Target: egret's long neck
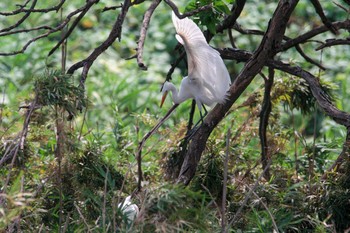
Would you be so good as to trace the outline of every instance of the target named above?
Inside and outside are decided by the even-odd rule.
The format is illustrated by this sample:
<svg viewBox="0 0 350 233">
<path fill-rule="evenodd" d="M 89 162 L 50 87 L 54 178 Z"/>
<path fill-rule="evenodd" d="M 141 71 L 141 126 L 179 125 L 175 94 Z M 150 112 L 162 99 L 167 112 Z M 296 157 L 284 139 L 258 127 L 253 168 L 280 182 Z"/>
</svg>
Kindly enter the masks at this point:
<svg viewBox="0 0 350 233">
<path fill-rule="evenodd" d="M 172 93 L 172 97 L 173 101 L 175 104 L 179 104 L 179 103 L 183 102 L 183 99 L 181 102 L 181 98 L 179 98 L 179 93 L 175 86 L 171 83 L 169 83 L 169 89 Z"/>
<path fill-rule="evenodd" d="M 184 93 L 181 93 L 181 87 L 179 92 L 178 90 L 177 90 L 175 86 L 171 83 L 169 83 L 169 89 L 172 93 L 172 97 L 173 101 L 175 104 L 179 104 L 186 100 L 187 99 L 188 99 L 187 95 L 184 95 Z"/>
</svg>

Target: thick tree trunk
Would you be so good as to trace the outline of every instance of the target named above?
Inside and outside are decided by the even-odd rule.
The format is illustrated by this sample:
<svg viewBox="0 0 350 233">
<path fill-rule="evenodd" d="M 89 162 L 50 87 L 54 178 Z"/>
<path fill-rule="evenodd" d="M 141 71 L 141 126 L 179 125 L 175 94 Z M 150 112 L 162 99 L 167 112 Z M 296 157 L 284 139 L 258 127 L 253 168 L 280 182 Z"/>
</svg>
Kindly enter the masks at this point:
<svg viewBox="0 0 350 233">
<path fill-rule="evenodd" d="M 271 20 L 270 20 L 269 25 L 260 45 L 251 58 L 246 64 L 241 72 L 230 87 L 229 94 L 229 101 L 222 105 L 220 104 L 216 105 L 212 111 L 208 114 L 199 130 L 197 132 L 193 137 L 180 172 L 178 179 L 178 183 L 188 184 L 194 176 L 198 164 L 205 147 L 208 138 L 211 132 L 224 117 L 232 105 L 239 97 L 266 63 L 268 59 L 273 58 L 281 44 L 282 39 L 284 35 L 289 18 L 299 0 L 289 0 L 291 1 L 281 0 L 278 5 Z"/>
</svg>

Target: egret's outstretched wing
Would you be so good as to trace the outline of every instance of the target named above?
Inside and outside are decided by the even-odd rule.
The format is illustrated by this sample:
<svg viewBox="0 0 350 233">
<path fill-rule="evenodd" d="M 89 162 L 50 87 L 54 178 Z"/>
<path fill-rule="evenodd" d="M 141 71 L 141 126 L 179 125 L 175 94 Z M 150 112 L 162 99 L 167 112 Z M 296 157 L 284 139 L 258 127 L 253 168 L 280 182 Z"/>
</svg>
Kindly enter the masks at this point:
<svg viewBox="0 0 350 233">
<path fill-rule="evenodd" d="M 177 33 L 176 37 L 177 39 L 185 48 L 188 60 L 188 65 L 189 73 L 191 73 L 191 70 L 196 67 L 195 66 L 194 62 L 197 60 L 197 56 L 196 52 L 198 47 L 206 46 L 208 45 L 204 36 L 202 32 L 196 24 L 191 20 L 187 18 L 181 19 L 180 19 L 176 16 L 174 12 L 172 12 L 172 20 L 175 27 Z"/>
<path fill-rule="evenodd" d="M 199 79 L 198 81 L 203 84 L 203 87 L 208 89 L 207 90 L 219 100 L 223 100 L 230 85 L 230 77 L 226 67 L 219 53 L 214 49 L 208 45 L 203 34 L 197 25 L 191 20 L 187 18 L 180 19 L 172 12 L 172 19 L 178 35 L 177 36 L 178 41 L 184 45 L 188 59 L 188 76 L 193 79 Z"/>
</svg>

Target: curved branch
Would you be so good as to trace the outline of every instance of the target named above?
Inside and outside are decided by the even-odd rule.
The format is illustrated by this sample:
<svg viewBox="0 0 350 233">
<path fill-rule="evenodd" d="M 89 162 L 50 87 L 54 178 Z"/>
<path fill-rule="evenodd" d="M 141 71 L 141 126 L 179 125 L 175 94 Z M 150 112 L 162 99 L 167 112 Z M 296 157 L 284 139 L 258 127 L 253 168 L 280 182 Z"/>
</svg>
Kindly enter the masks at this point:
<svg viewBox="0 0 350 233">
<path fill-rule="evenodd" d="M 53 30 L 53 28 L 49 26 L 45 25 L 41 26 L 40 26 L 28 29 L 22 29 L 14 31 L 4 32 L 5 33 L 0 33 L 0 37 L 1 37 L 14 34 L 25 33 L 33 31 L 46 30 Z"/>
<path fill-rule="evenodd" d="M 350 129 L 350 114 L 341 110 L 337 109 L 325 92 L 323 91 L 320 83 L 316 77 L 307 71 L 298 66 L 292 66 L 277 60 L 268 59 L 265 65 L 272 68 L 276 69 L 298 77 L 303 79 L 307 82 L 310 87 L 311 91 L 317 102 L 324 112 L 336 122 Z M 223 50 L 218 50 L 223 58 L 227 59 L 244 61 L 248 61 L 253 56 L 252 53 L 240 50 L 226 49 L 221 49 Z"/>
<path fill-rule="evenodd" d="M 329 30 L 326 26 L 322 25 L 322 26 L 317 27 L 297 37 L 286 42 L 279 48 L 278 52 L 285 51 L 292 47 L 293 47 L 301 43 L 305 43 L 308 40 L 316 36 Z M 332 23 L 333 26 L 337 29 L 350 29 L 350 21 L 348 18 L 348 20 L 337 22 Z"/>
<path fill-rule="evenodd" d="M 74 21 L 69 29 L 56 45 L 50 51 L 48 55 L 49 56 L 53 54 L 60 46 L 70 35 L 73 31 L 80 21 L 93 5 L 99 2 L 99 0 L 89 0 L 84 7 L 84 8 L 78 16 Z"/>
<path fill-rule="evenodd" d="M 296 44 L 295 46 L 297 51 L 304 59 L 310 63 L 315 65 L 319 67 L 320 69 L 325 70 L 326 68 L 311 58 L 305 54 L 300 45 L 301 44 Z M 242 34 L 259 35 L 264 35 L 264 32 L 259 30 L 255 30 L 245 29 L 241 28 L 239 25 L 235 24 L 233 28 Z M 287 41 L 291 40 L 292 39 L 284 35 L 283 39 Z"/>
<path fill-rule="evenodd" d="M 259 134 L 261 145 L 261 160 L 264 171 L 267 166 L 268 160 L 270 160 L 269 149 L 268 147 L 267 140 L 266 132 L 271 111 L 272 107 L 271 100 L 271 92 L 274 81 L 274 70 L 273 68 L 269 68 L 269 73 L 268 78 L 264 79 L 265 83 L 265 88 L 263 101 L 261 110 L 259 116 L 260 116 L 259 127 Z M 270 180 L 270 175 L 269 170 L 268 168 L 264 174 L 264 178 L 266 178 L 266 180 Z"/>
<path fill-rule="evenodd" d="M 27 0 L 26 3 L 21 6 L 20 9 L 12 11 L 13 12 L 0 12 L 0 15 L 6 16 L 17 15 L 17 14 L 25 12 L 34 13 L 40 12 L 45 13 L 52 11 L 58 11 L 62 6 L 65 2 L 65 0 L 60 0 L 60 2 L 56 5 L 52 7 L 48 8 L 40 9 L 24 9 L 24 8 L 30 1 L 31 0 Z"/>
<path fill-rule="evenodd" d="M 16 51 L 10 52 L 4 52 L 0 53 L 0 56 L 9 56 L 18 54 L 22 53 L 28 48 L 30 44 L 42 38 L 44 38 L 54 33 L 59 31 L 67 25 L 70 21 L 72 17 L 85 9 L 85 5 L 84 7 L 78 9 L 74 11 L 69 14 L 68 15 L 63 22 L 56 27 L 47 32 L 29 40 L 21 49 Z M 25 32 L 27 32 L 24 30 L 19 30 L 18 33 Z M 44 27 L 46 27 L 45 25 Z"/>
<path fill-rule="evenodd" d="M 326 42 L 317 48 L 316 47 L 316 51 L 324 49 L 324 48 L 333 46 L 338 45 L 350 45 L 350 38 L 346 38 L 348 39 L 330 39 L 326 40 Z"/>
<path fill-rule="evenodd" d="M 234 24 L 235 26 L 236 21 L 241 14 L 241 12 L 242 12 L 246 2 L 246 0 L 237 0 L 233 6 L 231 10 L 232 13 L 224 19 L 223 23 L 217 26 L 216 31 L 218 33 L 220 33 L 229 28 L 233 27 Z"/>
<path fill-rule="evenodd" d="M 142 56 L 143 54 L 144 43 L 145 41 L 147 32 L 151 17 L 154 11 L 157 7 L 160 4 L 161 0 L 154 0 L 146 12 L 144 16 L 140 33 L 140 37 L 138 42 L 137 45 L 137 62 L 139 67 L 143 70 L 147 70 L 147 67 L 148 66 L 144 65 Z"/>
<path fill-rule="evenodd" d="M 338 32 L 337 30 L 328 19 L 325 15 L 323 11 L 322 7 L 319 1 L 317 0 L 311 0 L 311 2 L 313 5 L 316 11 L 316 12 L 320 17 L 324 25 L 334 34 L 338 34 Z"/>
<path fill-rule="evenodd" d="M 24 16 L 14 24 L 12 26 L 5 28 L 1 30 L 0 29 L 0 33 L 9 31 L 13 29 L 14 28 L 18 27 L 20 25 L 30 16 L 31 12 L 32 11 L 27 11 L 29 12 L 26 12 Z M 30 8 L 30 10 L 33 10 L 34 9 L 37 2 L 37 0 L 34 0 Z"/>
<path fill-rule="evenodd" d="M 297 51 L 298 51 L 301 56 L 308 62 L 312 64 L 317 66 L 318 67 L 323 70 L 326 70 L 326 68 L 322 65 L 319 63 L 315 61 L 307 55 L 305 54 L 300 45 L 301 44 L 295 46 Z"/>
<path fill-rule="evenodd" d="M 90 68 L 95 60 L 107 49 L 108 49 L 118 37 L 119 41 L 121 39 L 122 25 L 129 8 L 132 4 L 130 0 L 125 0 L 122 7 L 121 12 L 118 16 L 116 21 L 108 37 L 107 38 L 101 45 L 94 49 L 94 51 L 86 58 L 78 62 L 73 65 L 68 69 L 67 74 L 72 74 L 78 69 L 83 67 L 83 69 L 80 81 L 80 86 L 84 87 L 85 81 Z"/>
</svg>

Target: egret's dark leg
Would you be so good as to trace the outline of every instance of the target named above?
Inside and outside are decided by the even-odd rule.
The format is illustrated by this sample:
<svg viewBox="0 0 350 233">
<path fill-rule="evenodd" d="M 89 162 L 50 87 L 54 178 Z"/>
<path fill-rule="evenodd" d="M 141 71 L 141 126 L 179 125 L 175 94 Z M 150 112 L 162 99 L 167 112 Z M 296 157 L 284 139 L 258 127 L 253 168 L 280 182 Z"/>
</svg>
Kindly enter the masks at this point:
<svg viewBox="0 0 350 233">
<path fill-rule="evenodd" d="M 206 106 L 202 104 L 202 106 L 204 110 L 204 116 L 201 110 L 199 111 L 200 115 L 200 119 L 191 130 L 187 131 L 185 138 L 186 140 L 190 140 L 191 138 L 198 130 L 204 122 L 204 120 L 205 116 L 209 113 L 208 112 L 205 107 Z"/>
</svg>

